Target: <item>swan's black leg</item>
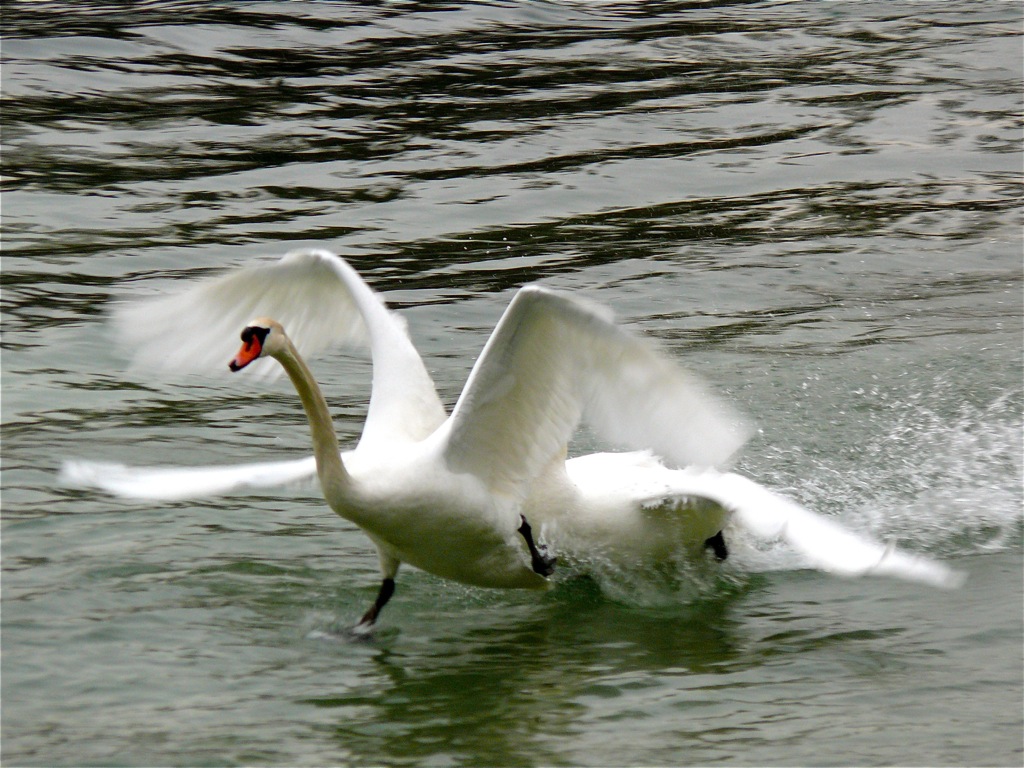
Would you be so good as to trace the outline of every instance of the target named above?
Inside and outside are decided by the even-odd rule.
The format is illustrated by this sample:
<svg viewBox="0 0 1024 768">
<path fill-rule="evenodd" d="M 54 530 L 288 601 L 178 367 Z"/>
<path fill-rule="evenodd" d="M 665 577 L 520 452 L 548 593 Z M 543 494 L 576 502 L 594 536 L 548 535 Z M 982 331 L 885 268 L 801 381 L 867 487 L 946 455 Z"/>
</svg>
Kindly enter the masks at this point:
<svg viewBox="0 0 1024 768">
<path fill-rule="evenodd" d="M 720 561 L 726 560 L 728 556 L 728 550 L 722 533 L 720 530 L 718 533 L 704 542 L 704 548 L 712 550 L 716 559 Z"/>
<path fill-rule="evenodd" d="M 393 578 L 385 577 L 382 582 L 380 589 L 374 603 L 364 615 L 356 627 L 356 630 L 368 630 L 376 621 L 380 612 L 390 599 L 395 591 L 395 582 Z"/>
<path fill-rule="evenodd" d="M 538 547 L 533 538 L 532 530 L 525 517 L 526 516 L 520 516 L 522 523 L 518 531 L 524 538 L 528 546 L 531 555 L 532 565 L 532 569 L 537 573 L 546 577 L 551 575 L 554 571 L 557 560 L 555 557 L 549 555 L 546 548 L 542 545 Z"/>
</svg>

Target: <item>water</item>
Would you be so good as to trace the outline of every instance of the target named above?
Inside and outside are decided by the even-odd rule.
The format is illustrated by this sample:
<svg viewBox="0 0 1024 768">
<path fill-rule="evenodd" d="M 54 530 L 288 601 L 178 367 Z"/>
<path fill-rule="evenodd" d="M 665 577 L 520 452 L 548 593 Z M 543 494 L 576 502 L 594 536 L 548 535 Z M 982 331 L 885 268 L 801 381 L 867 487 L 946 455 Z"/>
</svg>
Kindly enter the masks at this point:
<svg viewBox="0 0 1024 768">
<path fill-rule="evenodd" d="M 832 764 L 1021 765 L 1022 759 L 1021 5 L 1014 3 L 197 3 L 156 1 L 132 4 L 16 2 L 4 4 L 2 755 L 5 765 L 529 765 Z M 191 376 L 162 380 L 129 370 L 102 324 L 106 302 L 299 245 L 323 245 L 341 252 L 404 314 L 447 403 L 454 401 L 478 351 L 518 285 L 537 278 L 608 304 L 748 412 L 760 428 L 737 468 L 852 527 L 949 561 L 971 574 L 964 589 L 947 593 L 881 580 L 842 581 L 804 570 L 786 550 L 733 540 L 734 557 L 721 571 L 648 574 L 607 569 L 562 579 L 546 596 L 466 589 L 408 570 L 373 642 L 354 644 L 336 637 L 373 600 L 376 560 L 364 536 L 330 514 L 313 490 L 153 506 L 55 487 L 59 459 L 71 456 L 149 464 L 233 463 L 306 454 L 304 419 L 288 387 Z M 367 362 L 334 356 L 315 361 L 344 442 L 358 437 L 369 379 Z M 601 447 L 583 433 L 576 449 Z"/>
</svg>

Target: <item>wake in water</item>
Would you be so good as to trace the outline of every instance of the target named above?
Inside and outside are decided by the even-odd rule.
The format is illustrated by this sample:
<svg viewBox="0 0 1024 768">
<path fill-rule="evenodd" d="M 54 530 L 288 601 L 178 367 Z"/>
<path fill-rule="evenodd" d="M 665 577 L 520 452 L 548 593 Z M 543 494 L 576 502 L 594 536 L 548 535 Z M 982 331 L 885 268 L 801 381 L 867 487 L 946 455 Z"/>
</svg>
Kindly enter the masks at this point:
<svg viewBox="0 0 1024 768">
<path fill-rule="evenodd" d="M 718 599 L 733 592 L 741 591 L 749 584 L 749 573 L 731 563 L 718 563 L 709 553 L 707 558 L 697 560 L 683 553 L 660 562 L 652 567 L 650 563 L 631 563 L 613 562 L 597 557 L 566 565 L 556 580 L 556 588 L 561 592 L 577 590 L 580 582 L 591 582 L 596 585 L 603 597 L 625 605 L 646 608 L 659 608 L 683 605 Z"/>
</svg>

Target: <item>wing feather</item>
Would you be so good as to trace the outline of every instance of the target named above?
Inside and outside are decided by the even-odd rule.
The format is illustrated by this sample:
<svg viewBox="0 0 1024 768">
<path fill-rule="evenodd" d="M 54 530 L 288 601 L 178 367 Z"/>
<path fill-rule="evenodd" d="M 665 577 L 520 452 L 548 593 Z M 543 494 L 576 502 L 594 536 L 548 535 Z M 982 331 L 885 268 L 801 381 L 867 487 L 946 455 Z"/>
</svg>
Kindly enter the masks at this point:
<svg viewBox="0 0 1024 768">
<path fill-rule="evenodd" d="M 259 463 L 222 467 L 131 467 L 120 464 L 75 460 L 65 461 L 57 480 L 66 487 L 102 490 L 118 497 L 146 500 L 180 500 L 223 495 L 242 490 L 279 487 L 314 479 L 316 475 L 315 458 L 311 456 L 299 460 Z"/>
<path fill-rule="evenodd" d="M 446 416 L 432 381 L 399 316 L 387 310 L 382 300 L 342 258 L 325 250 L 305 249 L 288 253 L 279 261 L 240 268 L 208 280 L 198 281 L 175 293 L 118 304 L 113 311 L 113 323 L 121 341 L 134 353 L 134 366 L 152 369 L 227 373 L 227 362 L 237 350 L 239 333 L 253 317 L 271 317 L 282 324 L 303 358 L 340 346 L 371 348 L 373 360 L 373 392 L 361 443 L 420 440 L 432 433 Z M 282 369 L 272 360 L 258 360 L 250 367 L 263 377 L 276 376 Z"/>
<path fill-rule="evenodd" d="M 881 575 L 947 588 L 959 586 L 963 581 L 963 575 L 944 564 L 927 557 L 902 551 L 894 545 L 886 545 L 847 528 L 837 521 L 813 512 L 743 476 L 733 473 L 712 472 L 690 474 L 672 490 L 680 496 L 706 498 L 731 511 L 734 519 L 744 530 L 763 540 L 781 539 L 802 555 L 812 567 L 846 577 Z"/>
<path fill-rule="evenodd" d="M 648 448 L 675 465 L 715 465 L 723 463 L 744 443 L 746 432 L 738 416 L 708 393 L 696 379 L 680 369 L 651 344 L 616 325 L 608 311 L 565 294 L 535 285 L 521 289 L 503 316 L 475 366 L 446 427 L 445 456 L 452 470 L 476 474 L 495 492 L 522 496 L 553 458 L 564 452 L 569 439 L 583 418 L 602 436 L 627 448 Z"/>
<path fill-rule="evenodd" d="M 339 345 L 367 348 L 369 338 L 362 314 L 345 282 L 339 280 L 323 252 L 298 250 L 275 262 L 259 263 L 235 269 L 212 278 L 196 281 L 167 295 L 152 296 L 119 303 L 113 307 L 112 322 L 118 338 L 132 353 L 135 366 L 149 370 L 180 370 L 190 372 L 227 372 L 227 362 L 237 350 L 239 333 L 254 317 L 271 317 L 284 325 L 300 353 L 307 357 Z M 280 367 L 268 359 L 255 362 L 250 369 L 266 377 L 279 375 Z"/>
</svg>

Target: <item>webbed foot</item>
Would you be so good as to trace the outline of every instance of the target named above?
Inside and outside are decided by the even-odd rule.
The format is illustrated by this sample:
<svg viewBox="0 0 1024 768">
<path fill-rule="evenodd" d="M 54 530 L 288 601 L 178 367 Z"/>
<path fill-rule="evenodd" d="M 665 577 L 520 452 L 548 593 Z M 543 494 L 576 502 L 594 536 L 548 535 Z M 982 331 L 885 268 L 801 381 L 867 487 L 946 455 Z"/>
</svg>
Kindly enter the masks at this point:
<svg viewBox="0 0 1024 768">
<path fill-rule="evenodd" d="M 520 515 L 522 523 L 518 531 L 525 539 L 531 555 L 531 564 L 533 571 L 542 576 L 547 577 L 554 573 L 557 558 L 549 554 L 546 546 L 536 544 L 532 534 L 532 530 L 525 517 Z"/>
<path fill-rule="evenodd" d="M 728 550 L 722 532 L 720 531 L 708 539 L 704 543 L 704 548 L 712 550 L 715 557 L 718 561 L 725 561 L 728 557 Z"/>
<path fill-rule="evenodd" d="M 365 637 L 369 635 L 378 617 L 380 612 L 395 592 L 395 581 L 391 578 L 384 578 L 377 596 L 374 603 L 361 619 L 359 623 L 351 630 L 351 634 L 355 637 Z"/>
</svg>

